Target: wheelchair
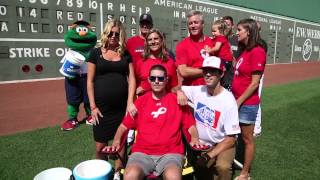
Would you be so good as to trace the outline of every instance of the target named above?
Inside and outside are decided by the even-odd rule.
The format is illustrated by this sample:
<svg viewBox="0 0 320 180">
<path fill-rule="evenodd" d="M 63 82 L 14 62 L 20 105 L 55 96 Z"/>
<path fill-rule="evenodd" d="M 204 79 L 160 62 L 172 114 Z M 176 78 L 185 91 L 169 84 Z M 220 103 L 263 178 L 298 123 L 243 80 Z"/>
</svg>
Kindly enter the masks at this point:
<svg viewBox="0 0 320 180">
<path fill-rule="evenodd" d="M 189 157 L 188 153 L 192 151 L 202 151 L 206 150 L 210 147 L 209 146 L 205 146 L 201 148 L 193 147 L 191 147 L 189 143 L 191 139 L 189 136 L 188 132 L 183 132 L 184 136 L 183 138 L 183 142 L 186 148 L 185 149 L 185 160 L 182 171 L 182 176 L 184 180 L 193 180 L 194 178 L 194 169 L 190 162 L 188 157 Z M 129 156 L 121 157 L 119 153 L 123 148 L 127 148 L 127 149 L 130 155 L 130 145 L 132 144 L 127 144 L 128 129 L 123 135 L 121 138 L 120 148 L 116 151 L 112 151 L 112 150 L 106 147 L 101 150 L 101 153 L 105 154 L 108 158 L 113 160 L 120 159 L 120 160 L 125 167 L 126 164 Z M 157 176 L 152 173 L 145 177 L 146 180 L 161 180 L 162 178 L 161 176 Z M 121 174 L 121 177 L 123 180 L 124 168 L 120 170 Z"/>
</svg>

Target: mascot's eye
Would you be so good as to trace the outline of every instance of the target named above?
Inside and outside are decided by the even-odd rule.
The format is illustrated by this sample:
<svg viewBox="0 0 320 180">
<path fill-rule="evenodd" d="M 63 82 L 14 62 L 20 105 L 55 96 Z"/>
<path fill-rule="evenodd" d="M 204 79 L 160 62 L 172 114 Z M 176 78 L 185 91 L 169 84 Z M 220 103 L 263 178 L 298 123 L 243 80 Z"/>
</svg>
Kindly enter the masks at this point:
<svg viewBox="0 0 320 180">
<path fill-rule="evenodd" d="M 88 32 L 88 28 L 84 27 L 81 29 L 85 32 Z"/>
<path fill-rule="evenodd" d="M 77 27 L 76 30 L 76 32 L 80 33 L 78 32 L 82 31 L 82 28 L 81 27 Z"/>
</svg>

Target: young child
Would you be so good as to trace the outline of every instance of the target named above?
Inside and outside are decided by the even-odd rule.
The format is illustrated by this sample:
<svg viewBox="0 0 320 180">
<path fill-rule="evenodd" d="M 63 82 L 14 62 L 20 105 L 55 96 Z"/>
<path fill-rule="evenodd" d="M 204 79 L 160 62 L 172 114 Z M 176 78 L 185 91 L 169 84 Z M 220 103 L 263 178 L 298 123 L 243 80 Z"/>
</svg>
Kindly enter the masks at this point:
<svg viewBox="0 0 320 180">
<path fill-rule="evenodd" d="M 226 35 L 227 35 L 229 30 L 226 23 L 222 20 L 218 20 L 212 23 L 212 36 L 213 34 L 212 41 L 213 47 L 206 46 L 205 49 L 211 56 L 216 56 L 220 58 L 225 63 L 226 71 L 224 76 L 222 80 L 222 84 L 226 89 L 230 90 L 231 88 L 231 84 L 233 76 L 231 75 L 233 71 L 232 65 L 233 57 L 232 51 L 228 40 Z"/>
</svg>

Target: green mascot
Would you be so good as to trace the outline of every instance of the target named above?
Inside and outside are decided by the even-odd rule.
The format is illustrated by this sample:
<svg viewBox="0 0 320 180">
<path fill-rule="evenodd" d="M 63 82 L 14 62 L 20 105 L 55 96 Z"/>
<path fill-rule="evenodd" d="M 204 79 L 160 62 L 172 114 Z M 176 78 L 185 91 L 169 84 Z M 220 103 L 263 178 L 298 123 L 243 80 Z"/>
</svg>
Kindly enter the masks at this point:
<svg viewBox="0 0 320 180">
<path fill-rule="evenodd" d="M 73 129 L 77 127 L 79 123 L 77 118 L 80 104 L 83 102 L 85 111 L 87 116 L 85 119 L 87 124 L 91 124 L 92 122 L 90 107 L 87 92 L 87 65 L 86 60 L 88 60 L 89 55 L 92 48 L 96 45 L 97 39 L 96 35 L 91 28 L 89 23 L 85 21 L 75 21 L 71 26 L 71 27 L 64 36 L 65 43 L 69 50 L 66 54 L 62 60 L 63 64 L 60 71 L 65 77 L 65 88 L 67 104 L 68 120 L 61 125 L 61 129 L 68 131 Z"/>
</svg>

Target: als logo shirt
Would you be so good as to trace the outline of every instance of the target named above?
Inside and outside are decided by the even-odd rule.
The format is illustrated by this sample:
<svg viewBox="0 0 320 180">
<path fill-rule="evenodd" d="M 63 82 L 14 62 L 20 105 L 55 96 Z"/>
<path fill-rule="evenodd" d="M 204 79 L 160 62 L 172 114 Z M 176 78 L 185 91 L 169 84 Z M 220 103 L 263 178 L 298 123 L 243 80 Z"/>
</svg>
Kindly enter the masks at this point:
<svg viewBox="0 0 320 180">
<path fill-rule="evenodd" d="M 219 122 L 221 112 L 214 110 L 211 109 L 207 106 L 199 102 L 198 101 L 197 106 L 195 112 L 195 116 L 196 120 L 205 125 L 206 126 L 208 126 L 214 128 L 214 129 L 217 128 L 218 120 Z"/>
<path fill-rule="evenodd" d="M 164 107 L 160 107 L 160 108 L 157 109 L 159 110 L 151 112 L 151 115 L 154 117 L 152 118 L 157 118 L 162 114 L 166 113 L 167 111 L 168 110 Z"/>
</svg>

